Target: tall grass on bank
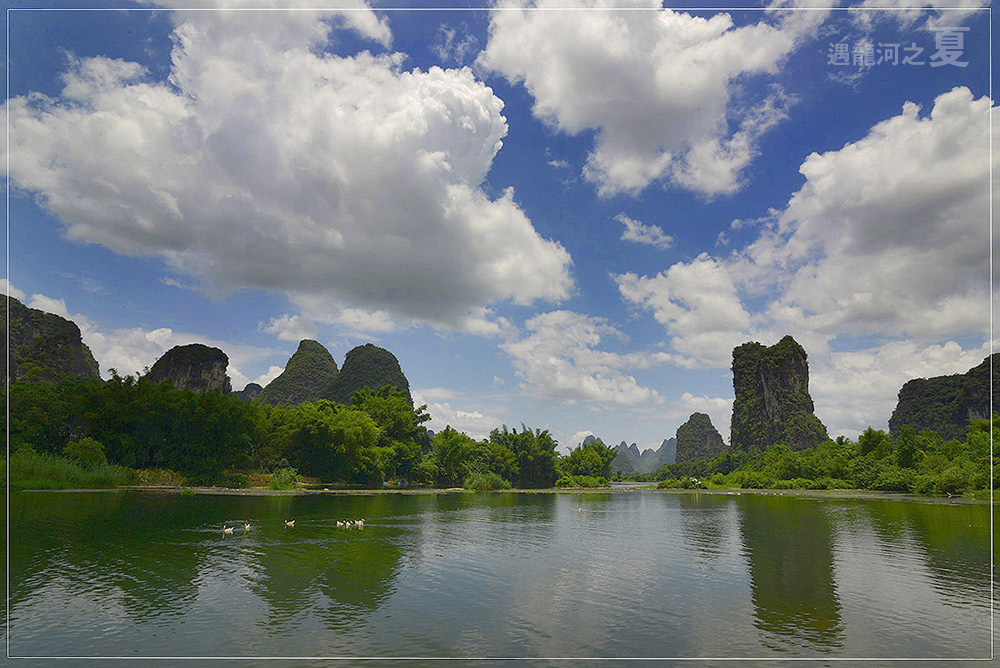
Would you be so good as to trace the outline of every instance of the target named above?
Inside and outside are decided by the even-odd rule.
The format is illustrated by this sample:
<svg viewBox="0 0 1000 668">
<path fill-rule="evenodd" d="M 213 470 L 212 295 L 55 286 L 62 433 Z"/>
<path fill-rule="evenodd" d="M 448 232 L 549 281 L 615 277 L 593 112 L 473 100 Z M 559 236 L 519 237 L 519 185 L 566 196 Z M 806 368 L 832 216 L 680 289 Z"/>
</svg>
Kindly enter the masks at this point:
<svg viewBox="0 0 1000 668">
<path fill-rule="evenodd" d="M 463 484 L 464 488 L 476 491 L 484 491 L 502 489 L 511 489 L 512 485 L 509 481 L 493 471 L 487 471 L 483 472 L 473 472 L 466 478 Z"/>
<path fill-rule="evenodd" d="M 114 464 L 97 464 L 90 466 L 85 466 L 65 457 L 24 449 L 12 453 L 10 460 L 11 487 L 17 489 L 60 489 L 107 488 L 130 484 L 133 479 L 133 472 L 126 467 Z M 6 472 L 7 461 L 0 455 L 0 463 Z M 6 485 L 5 475 L 0 485 Z"/>
</svg>

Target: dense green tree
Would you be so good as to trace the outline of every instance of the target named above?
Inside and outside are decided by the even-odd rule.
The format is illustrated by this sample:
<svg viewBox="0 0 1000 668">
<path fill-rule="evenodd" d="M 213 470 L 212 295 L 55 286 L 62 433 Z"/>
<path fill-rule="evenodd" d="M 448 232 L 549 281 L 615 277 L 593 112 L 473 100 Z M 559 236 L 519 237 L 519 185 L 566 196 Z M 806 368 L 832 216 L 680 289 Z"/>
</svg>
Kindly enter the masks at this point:
<svg viewBox="0 0 1000 668">
<path fill-rule="evenodd" d="M 325 479 L 369 483 L 381 481 L 388 463 L 388 449 L 376 447 L 381 430 L 368 414 L 358 408 L 338 405 L 325 400 L 320 400 L 314 403 L 305 403 L 298 406 L 296 421 L 291 431 L 289 441 L 289 453 L 305 473 L 319 476 Z"/>
<path fill-rule="evenodd" d="M 573 476 L 609 477 L 612 462 L 617 454 L 615 449 L 605 446 L 600 440 L 593 440 L 579 446 L 571 451 L 568 455 L 560 460 L 559 465 L 562 475 Z"/>
<path fill-rule="evenodd" d="M 524 488 L 552 486 L 558 477 L 556 448 L 558 444 L 547 430 L 532 430 L 522 424 L 522 432 L 509 428 L 505 425 L 500 429 L 493 430 L 488 438 L 490 442 L 505 448 L 515 455 L 518 470 L 511 481 L 515 486 Z"/>
<path fill-rule="evenodd" d="M 352 406 L 364 412 L 374 420 L 380 431 L 378 446 L 387 448 L 392 452 L 386 473 L 408 479 L 423 478 L 426 473 L 420 466 L 423 455 L 430 450 L 431 442 L 423 423 L 431 419 L 426 412 L 426 404 L 414 409 L 407 395 L 391 386 L 387 385 L 375 391 L 367 387 L 355 393 L 352 399 Z"/>
<path fill-rule="evenodd" d="M 458 432 L 449 426 L 435 435 L 432 440 L 433 454 L 437 468 L 437 485 L 444 487 L 452 487 L 461 485 L 470 472 L 470 466 L 477 444 L 473 439 L 464 433 Z"/>
</svg>

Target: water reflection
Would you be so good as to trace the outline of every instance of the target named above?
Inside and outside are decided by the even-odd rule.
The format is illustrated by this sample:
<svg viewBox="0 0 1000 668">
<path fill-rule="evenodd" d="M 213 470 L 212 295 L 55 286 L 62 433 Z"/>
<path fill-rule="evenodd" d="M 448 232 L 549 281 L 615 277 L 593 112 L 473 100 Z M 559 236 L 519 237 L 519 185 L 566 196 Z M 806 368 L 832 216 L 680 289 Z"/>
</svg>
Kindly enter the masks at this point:
<svg viewBox="0 0 1000 668">
<path fill-rule="evenodd" d="M 406 496 L 183 496 L 175 494 L 16 494 L 12 506 L 12 650 L 30 654 L 385 656 L 816 656 L 954 656 L 988 647 L 981 622 L 989 609 L 989 507 L 886 501 L 636 492 L 611 494 L 457 494 Z M 337 529 L 336 520 L 366 518 L 364 531 Z M 239 527 L 234 535 L 222 535 L 222 524 Z M 285 529 L 282 520 L 293 518 L 295 529 Z"/>
<path fill-rule="evenodd" d="M 990 530 L 988 509 L 980 505 L 965 504 L 949 507 L 947 514 L 941 512 L 940 503 L 904 503 L 892 501 L 875 501 L 863 505 L 884 551 L 898 550 L 899 543 L 907 539 L 918 541 L 927 566 L 936 575 L 931 580 L 932 585 L 941 595 L 959 603 L 968 601 L 970 597 L 988 595 L 990 569 L 988 543 Z"/>
<path fill-rule="evenodd" d="M 699 556 L 711 561 L 720 557 L 724 552 L 727 524 L 727 516 L 731 506 L 730 497 L 721 495 L 695 494 L 677 495 L 680 509 L 681 529 L 686 544 L 694 548 Z"/>
<path fill-rule="evenodd" d="M 755 611 L 755 626 L 763 632 L 762 641 L 769 648 L 786 651 L 793 648 L 805 648 L 827 652 L 842 646 L 844 630 L 840 616 L 841 606 L 836 592 L 833 562 L 833 533 L 830 521 L 822 505 L 812 500 L 752 495 L 743 495 L 738 505 L 744 548 L 749 561 L 752 597 Z"/>
</svg>

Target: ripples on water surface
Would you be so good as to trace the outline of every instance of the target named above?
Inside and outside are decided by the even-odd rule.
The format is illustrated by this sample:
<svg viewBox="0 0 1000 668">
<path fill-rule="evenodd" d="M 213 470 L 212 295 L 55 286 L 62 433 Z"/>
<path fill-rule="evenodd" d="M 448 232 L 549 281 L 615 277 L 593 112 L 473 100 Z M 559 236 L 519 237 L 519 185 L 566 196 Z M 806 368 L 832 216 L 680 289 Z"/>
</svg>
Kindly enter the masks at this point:
<svg viewBox="0 0 1000 668">
<path fill-rule="evenodd" d="M 856 500 L 750 495 L 680 495 L 640 492 L 609 494 L 475 494 L 351 496 L 186 496 L 162 493 L 14 493 L 11 500 L 11 655 L 132 656 L 316 656 L 715 657 L 816 656 L 979 657 L 989 655 L 989 507 L 894 500 Z M 337 529 L 336 520 L 365 517 L 365 530 Z M 222 535 L 223 524 L 237 527 L 233 535 Z M 284 528 L 284 518 L 295 518 L 295 528 Z"/>
</svg>

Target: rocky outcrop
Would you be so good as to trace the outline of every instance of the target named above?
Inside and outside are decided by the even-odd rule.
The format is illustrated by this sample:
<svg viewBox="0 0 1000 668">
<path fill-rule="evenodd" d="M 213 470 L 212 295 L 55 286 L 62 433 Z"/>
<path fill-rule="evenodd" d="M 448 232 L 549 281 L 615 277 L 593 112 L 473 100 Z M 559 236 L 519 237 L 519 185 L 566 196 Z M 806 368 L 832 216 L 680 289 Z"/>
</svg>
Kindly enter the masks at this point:
<svg viewBox="0 0 1000 668">
<path fill-rule="evenodd" d="M 692 414 L 686 422 L 678 428 L 676 438 L 676 461 L 694 461 L 698 459 L 710 458 L 727 450 L 726 445 L 707 414 L 697 412 Z"/>
<path fill-rule="evenodd" d="M 786 336 L 773 346 L 768 347 L 756 342 L 744 344 L 733 349 L 733 379 L 735 396 L 731 426 L 731 444 L 734 449 L 745 450 L 753 447 L 766 448 L 773 444 L 784 443 L 795 451 L 817 445 L 828 438 L 826 429 L 813 413 L 814 408 L 808 389 L 808 368 L 806 351 L 790 336 Z"/>
<path fill-rule="evenodd" d="M 27 307 L 15 298 L 9 297 L 9 311 L 4 299 L 0 299 L 0 313 L 7 326 L 3 326 L 4 332 L 9 328 L 10 369 L 6 368 L 6 356 L 0 353 L 0 366 L 13 382 L 21 380 L 32 381 L 55 381 L 68 376 L 99 377 L 99 367 L 87 345 L 83 343 L 79 327 L 71 321 L 54 314 Z"/>
<path fill-rule="evenodd" d="M 252 382 L 247 384 L 243 390 L 233 392 L 233 396 L 239 398 L 245 402 L 249 402 L 258 398 L 264 388 L 257 383 Z"/>
<path fill-rule="evenodd" d="M 661 464 L 660 465 L 672 464 L 678 461 L 676 457 L 677 445 L 676 437 L 672 437 L 668 439 L 664 439 L 658 451 Z"/>
<path fill-rule="evenodd" d="M 227 355 L 220 349 L 200 344 L 189 344 L 172 348 L 156 361 L 146 376 L 150 380 L 156 382 L 170 381 L 177 389 L 188 389 L 196 391 L 205 391 L 218 390 L 227 395 L 231 392 L 230 380 L 226 373 L 229 361 Z"/>
<path fill-rule="evenodd" d="M 395 356 L 389 351 L 369 343 L 355 348 L 348 352 L 341 370 L 331 384 L 322 392 L 322 397 L 338 403 L 350 404 L 355 392 L 367 387 L 373 390 L 378 390 L 387 385 L 391 386 L 404 393 L 412 406 L 412 399 L 409 390 L 409 384 Z"/>
<path fill-rule="evenodd" d="M 332 385 L 338 374 L 337 365 L 329 351 L 319 342 L 312 340 L 301 340 L 297 350 L 288 361 L 283 372 L 269 383 L 259 397 L 260 402 L 279 405 L 295 405 L 305 402 L 313 402 L 320 398 L 324 390 Z"/>
<path fill-rule="evenodd" d="M 890 433 L 894 438 L 905 424 L 919 431 L 932 429 L 946 440 L 963 438 L 970 420 L 988 418 L 990 413 L 990 357 L 986 357 L 983 362 L 963 374 L 914 379 L 904 383 L 898 395 L 898 402 L 889 420 Z M 993 355 L 993 392 L 992 403 L 994 407 L 1000 406 L 1000 352 Z"/>
</svg>

